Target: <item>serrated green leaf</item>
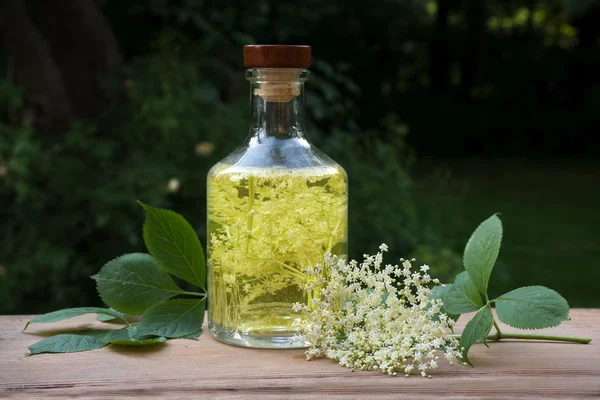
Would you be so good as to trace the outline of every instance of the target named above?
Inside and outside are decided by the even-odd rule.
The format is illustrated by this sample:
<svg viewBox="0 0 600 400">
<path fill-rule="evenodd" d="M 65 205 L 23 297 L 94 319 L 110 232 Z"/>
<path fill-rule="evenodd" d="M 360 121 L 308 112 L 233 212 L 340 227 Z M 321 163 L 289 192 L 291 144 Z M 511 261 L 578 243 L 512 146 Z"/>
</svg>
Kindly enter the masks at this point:
<svg viewBox="0 0 600 400">
<path fill-rule="evenodd" d="M 113 344 L 129 346 L 141 346 L 150 345 L 154 344 L 161 343 L 167 340 L 165 337 L 149 336 L 137 337 L 137 326 L 130 326 L 132 327 L 111 331 L 108 335 L 108 340 L 110 344 Z"/>
<path fill-rule="evenodd" d="M 186 293 L 177 286 L 169 274 L 161 268 L 157 262 L 151 255 L 140 253 L 134 253 L 122 256 L 104 265 L 98 274 L 91 277 L 97 281 L 98 292 L 105 303 L 116 310 L 130 314 L 138 314 L 142 313 L 154 305 L 169 299 L 174 295 Z"/>
<path fill-rule="evenodd" d="M 179 337 L 179 339 L 186 339 L 193 340 L 197 341 L 202 332 L 202 329 L 199 330 L 199 331 L 192 333 L 191 334 Z"/>
<path fill-rule="evenodd" d="M 117 311 L 109 309 L 96 307 L 80 307 L 76 308 L 72 308 L 60 310 L 41 315 L 30 320 L 26 325 L 23 330 L 27 329 L 30 323 L 47 323 L 56 322 L 67 319 L 87 314 L 94 313 L 101 315 L 109 316 L 110 319 L 119 318 L 126 322 L 125 316 L 121 313 Z"/>
<path fill-rule="evenodd" d="M 109 315 L 102 314 L 98 314 L 97 316 L 96 314 L 96 319 L 102 322 L 107 322 L 112 321 L 116 319 L 116 317 Z"/>
<path fill-rule="evenodd" d="M 495 301 L 498 318 L 503 322 L 510 326 L 523 329 L 538 329 L 556 326 L 562 322 L 568 320 L 569 306 L 567 302 L 560 294 L 553 290 L 542 286 L 529 286 L 516 289 L 501 296 Z"/>
<path fill-rule="evenodd" d="M 169 210 L 155 208 L 139 202 L 145 211 L 146 217 L 143 229 L 144 241 L 149 252 L 160 264 L 166 271 L 200 288 L 205 289 L 206 271 L 204 253 L 202 247 L 194 229 L 181 215 Z"/>
<path fill-rule="evenodd" d="M 446 314 L 448 317 L 456 322 L 459 318 L 461 314 L 453 314 L 448 311 L 444 298 L 446 294 L 451 288 L 454 285 L 450 284 L 446 284 L 445 287 L 441 285 L 434 286 L 431 290 L 433 291 L 429 297 L 430 300 L 437 299 L 441 299 L 444 303 L 441 309 L 441 312 Z M 439 315 L 434 316 L 434 320 L 439 320 Z"/>
<path fill-rule="evenodd" d="M 480 294 L 476 286 L 474 285 L 466 271 L 464 271 L 457 276 L 453 284 L 446 292 L 444 299 L 444 306 L 451 314 L 461 314 L 479 310 L 484 305 Z"/>
<path fill-rule="evenodd" d="M 107 331 L 92 331 L 90 332 L 71 334 L 61 334 L 46 338 L 39 341 L 29 347 L 30 353 L 29 355 L 44 353 L 65 353 L 86 351 L 103 347 L 109 344 L 107 337 Z"/>
<path fill-rule="evenodd" d="M 132 339 L 114 340 L 110 341 L 110 344 L 113 344 L 127 346 L 144 346 L 156 344 L 165 342 L 168 339 L 164 337 L 152 337 L 154 338 L 136 340 Z"/>
<path fill-rule="evenodd" d="M 187 336 L 200 330 L 203 322 L 204 317 L 205 303 L 204 299 L 199 300 L 195 299 L 174 299 L 156 305 L 143 314 L 137 326 L 137 336 L 149 335 L 162 336 L 170 338 L 177 338 Z"/>
<path fill-rule="evenodd" d="M 472 364 L 468 358 L 468 352 L 472 345 L 478 342 L 485 342 L 486 338 L 490 331 L 493 324 L 493 317 L 491 309 L 487 304 L 485 307 L 480 308 L 476 315 L 468 322 L 462 334 L 461 335 L 459 347 L 465 349 L 461 351 L 463 356 L 462 360 L 472 366 Z"/>
<path fill-rule="evenodd" d="M 464 267 L 475 286 L 483 295 L 487 295 L 488 282 L 493 268 L 498 256 L 502 239 L 502 224 L 498 216 L 494 215 L 479 225 L 470 238 L 465 248 L 464 255 Z"/>
<path fill-rule="evenodd" d="M 129 332 L 130 328 L 135 328 L 133 327 L 124 327 L 126 328 L 117 329 L 110 331 L 106 332 L 106 339 L 110 342 L 114 340 L 125 340 L 130 339 L 130 336 Z"/>
</svg>

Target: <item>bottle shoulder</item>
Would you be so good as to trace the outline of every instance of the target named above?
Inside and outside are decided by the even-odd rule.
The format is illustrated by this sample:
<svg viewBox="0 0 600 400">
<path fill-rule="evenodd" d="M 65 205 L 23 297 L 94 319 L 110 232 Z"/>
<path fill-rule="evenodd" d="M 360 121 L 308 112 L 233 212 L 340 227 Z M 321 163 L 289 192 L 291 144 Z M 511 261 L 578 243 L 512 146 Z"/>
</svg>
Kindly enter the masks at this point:
<svg viewBox="0 0 600 400">
<path fill-rule="evenodd" d="M 298 138 L 279 140 L 273 138 L 260 143 L 249 141 L 231 153 L 209 170 L 209 176 L 233 171 L 244 171 L 248 172 L 271 169 L 283 173 L 287 170 L 297 170 L 293 173 L 341 174 L 347 179 L 346 171 L 336 162 L 323 152 L 315 147 L 304 138 Z"/>
</svg>

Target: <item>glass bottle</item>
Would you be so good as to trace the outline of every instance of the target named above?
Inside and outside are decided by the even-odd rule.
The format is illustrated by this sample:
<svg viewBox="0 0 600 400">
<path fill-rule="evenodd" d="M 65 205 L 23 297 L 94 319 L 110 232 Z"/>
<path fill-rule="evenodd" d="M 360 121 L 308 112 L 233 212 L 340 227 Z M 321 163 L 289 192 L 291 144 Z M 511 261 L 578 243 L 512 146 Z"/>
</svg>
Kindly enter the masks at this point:
<svg viewBox="0 0 600 400">
<path fill-rule="evenodd" d="M 303 86 L 309 75 L 310 46 L 257 45 L 244 47 L 245 74 L 251 85 L 251 123 L 249 136 L 243 145 L 212 167 L 207 178 L 208 237 L 209 330 L 218 340 L 235 345 L 263 348 L 291 348 L 305 346 L 291 340 L 297 331 L 294 322 L 299 316 L 291 310 L 294 303 L 310 304 L 315 293 L 304 289 L 308 282 L 304 270 L 322 262 L 325 252 L 347 257 L 347 176 L 343 168 L 308 142 L 305 136 Z"/>
</svg>

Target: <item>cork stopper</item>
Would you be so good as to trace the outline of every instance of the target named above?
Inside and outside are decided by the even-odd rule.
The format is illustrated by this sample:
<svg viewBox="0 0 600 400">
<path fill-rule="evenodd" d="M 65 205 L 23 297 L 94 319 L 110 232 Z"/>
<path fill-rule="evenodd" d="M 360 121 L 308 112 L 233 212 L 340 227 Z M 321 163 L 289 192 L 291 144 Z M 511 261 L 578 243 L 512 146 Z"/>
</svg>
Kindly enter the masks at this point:
<svg viewBox="0 0 600 400">
<path fill-rule="evenodd" d="M 265 101 L 274 102 L 288 102 L 300 94 L 301 86 L 300 77 L 301 73 L 300 70 L 310 67 L 311 61 L 311 46 L 289 45 L 251 45 L 244 47 L 244 66 L 247 68 L 261 68 L 260 77 L 255 77 L 258 83 L 258 87 L 254 89 L 254 94 L 261 96 Z"/>
</svg>

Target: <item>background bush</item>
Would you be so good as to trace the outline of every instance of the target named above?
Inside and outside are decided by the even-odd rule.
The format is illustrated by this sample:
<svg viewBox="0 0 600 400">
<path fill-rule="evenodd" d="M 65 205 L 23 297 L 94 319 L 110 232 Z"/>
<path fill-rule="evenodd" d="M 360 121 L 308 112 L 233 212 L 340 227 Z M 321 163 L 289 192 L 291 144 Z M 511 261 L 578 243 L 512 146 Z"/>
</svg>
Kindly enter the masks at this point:
<svg viewBox="0 0 600 400">
<path fill-rule="evenodd" d="M 40 312 L 72 305 L 99 303 L 93 283 L 88 276 L 96 272 L 102 264 L 123 253 L 144 250 L 141 234 L 142 212 L 134 200 L 139 199 L 155 206 L 171 208 L 183 214 L 196 228 L 201 241 L 205 243 L 206 184 L 205 177 L 210 167 L 243 142 L 249 125 L 247 97 L 225 103 L 219 96 L 220 86 L 214 75 L 221 68 L 202 54 L 202 48 L 171 30 L 161 33 L 153 45 L 151 53 L 133 59 L 125 65 L 119 78 L 104 81 L 112 99 L 100 123 L 78 121 L 71 130 L 58 137 L 44 134 L 32 128 L 3 124 L 0 151 L 6 170 L 1 187 L 2 215 L 0 257 L 5 268 L 0 283 L 0 312 Z M 353 126 L 350 120 L 326 135 L 313 123 L 310 138 L 348 169 L 352 194 L 351 211 L 351 245 L 355 253 L 374 250 L 383 239 L 393 248 L 397 256 L 414 247 L 417 240 L 414 203 L 410 193 L 411 180 L 406 170 L 408 152 L 402 134 L 398 132 L 393 147 L 383 143 L 376 132 L 343 131 Z M 308 106 L 313 121 L 334 116 L 338 102 L 344 102 L 336 86 L 324 77 L 309 83 Z M 14 112 L 21 113 L 23 90 L 3 83 L 3 102 L 10 104 Z M 111 128 L 100 130 L 100 126 L 110 123 Z M 168 185 L 173 180 L 178 181 L 177 188 Z"/>
<path fill-rule="evenodd" d="M 64 11 L 54 0 L 8 1 L 0 5 L 0 15 L 29 16 L 62 76 L 72 110 L 67 121 L 51 114 L 53 103 L 43 100 L 26 73 L 18 50 L 31 44 L 17 39 L 23 27 L 0 21 L 5 46 L 0 61 L 0 156 L 0 313 L 38 313 L 62 307 L 98 304 L 92 280 L 86 278 L 111 259 L 126 252 L 143 251 L 141 232 L 143 216 L 135 200 L 176 210 L 187 217 L 205 243 L 205 176 L 210 167 L 244 141 L 248 127 L 248 87 L 242 76 L 242 45 L 254 43 L 312 43 L 313 65 L 306 96 L 310 140 L 344 166 L 350 176 L 350 256 L 356 258 L 386 242 L 392 250 L 390 258 L 415 256 L 433 266 L 433 273 L 449 281 L 460 264 L 462 246 L 477 222 L 497 211 L 505 211 L 507 202 L 495 204 L 494 184 L 484 188 L 490 197 L 463 201 L 454 182 L 422 176 L 428 161 L 453 157 L 522 157 L 543 159 L 559 155 L 597 155 L 600 98 L 598 1 L 537 0 L 508 2 L 496 0 L 402 1 L 256 1 L 252 2 L 204 0 L 80 0 Z M 497 270 L 503 285 L 527 283 L 528 275 L 519 275 L 520 282 L 509 282 L 510 268 L 521 268 L 517 261 L 501 259 Z M 77 12 L 98 11 L 98 24 L 78 25 Z M 574 304 L 591 305 L 591 288 L 573 291 Z M 48 61 L 26 65 L 44 70 Z M 531 226 L 537 222 L 521 218 Z"/>
</svg>

